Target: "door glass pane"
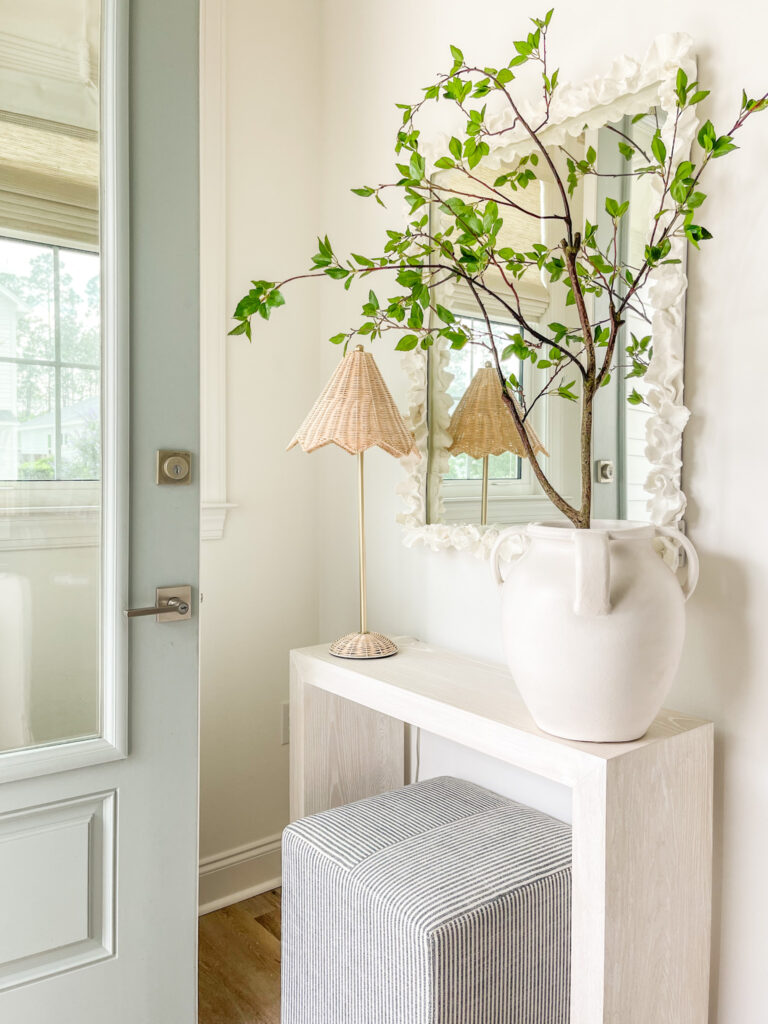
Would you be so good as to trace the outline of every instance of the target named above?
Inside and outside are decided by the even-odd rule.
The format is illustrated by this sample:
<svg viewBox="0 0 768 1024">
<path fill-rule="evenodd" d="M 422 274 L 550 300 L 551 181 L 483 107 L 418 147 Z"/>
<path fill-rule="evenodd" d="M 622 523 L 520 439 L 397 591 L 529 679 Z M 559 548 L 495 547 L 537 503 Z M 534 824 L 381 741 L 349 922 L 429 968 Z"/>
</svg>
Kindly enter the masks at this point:
<svg viewBox="0 0 768 1024">
<path fill-rule="evenodd" d="M 18 43 L 0 54 L 0 752 L 100 734 L 101 449 L 102 445 L 99 214 L 99 66 L 100 4 L 93 0 L 0 0 L 3 30 Z"/>
</svg>

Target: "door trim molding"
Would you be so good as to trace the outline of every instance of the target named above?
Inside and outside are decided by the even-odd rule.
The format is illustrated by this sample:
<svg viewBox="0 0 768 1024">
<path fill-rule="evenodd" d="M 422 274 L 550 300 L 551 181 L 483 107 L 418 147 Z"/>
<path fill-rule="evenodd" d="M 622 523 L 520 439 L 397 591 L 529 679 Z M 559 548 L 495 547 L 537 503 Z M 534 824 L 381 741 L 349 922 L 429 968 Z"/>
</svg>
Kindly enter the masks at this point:
<svg viewBox="0 0 768 1024">
<path fill-rule="evenodd" d="M 227 376 L 227 328 L 228 320 L 226 278 L 227 207 L 226 200 L 226 18 L 223 0 L 201 0 L 200 65 L 200 308 L 201 430 L 200 482 L 201 490 L 201 539 L 219 539 L 223 536 L 228 511 L 235 506 L 227 501 L 227 434 L 226 411 Z"/>
<path fill-rule="evenodd" d="M 129 320 L 130 291 L 129 272 L 129 123 L 128 0 L 103 0 L 101 39 L 101 118 L 100 189 L 102 357 L 102 461 L 103 469 L 102 506 L 100 735 L 0 753 L 0 783 L 116 760 L 128 755 L 128 631 L 123 609 L 128 607 L 129 445 L 129 407 L 130 403 Z"/>
</svg>

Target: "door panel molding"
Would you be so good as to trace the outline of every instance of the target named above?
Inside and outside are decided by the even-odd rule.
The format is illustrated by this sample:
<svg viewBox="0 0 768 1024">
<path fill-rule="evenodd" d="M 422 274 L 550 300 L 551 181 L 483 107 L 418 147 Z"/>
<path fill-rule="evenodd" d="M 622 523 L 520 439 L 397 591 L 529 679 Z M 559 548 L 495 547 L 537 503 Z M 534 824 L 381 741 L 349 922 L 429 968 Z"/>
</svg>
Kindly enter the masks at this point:
<svg viewBox="0 0 768 1024">
<path fill-rule="evenodd" d="M 115 864 L 116 794 L 114 790 L 0 814 L 0 903 L 3 907 L 3 933 L 0 939 L 0 992 L 115 956 Z"/>
</svg>

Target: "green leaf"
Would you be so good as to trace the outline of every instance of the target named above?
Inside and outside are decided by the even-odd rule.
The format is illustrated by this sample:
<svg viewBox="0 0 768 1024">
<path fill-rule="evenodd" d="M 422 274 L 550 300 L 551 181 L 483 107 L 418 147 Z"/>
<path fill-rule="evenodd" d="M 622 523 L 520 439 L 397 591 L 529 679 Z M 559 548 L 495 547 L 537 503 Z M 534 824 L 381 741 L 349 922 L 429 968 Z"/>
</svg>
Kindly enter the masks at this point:
<svg viewBox="0 0 768 1024">
<path fill-rule="evenodd" d="M 449 147 L 450 153 L 454 156 L 456 160 L 460 160 L 462 155 L 462 146 L 460 141 L 457 137 L 452 137 L 449 143 Z"/>
<path fill-rule="evenodd" d="M 436 314 L 440 320 L 447 324 L 451 324 L 455 322 L 455 316 L 450 310 L 438 303 L 435 304 Z"/>
<path fill-rule="evenodd" d="M 456 165 L 454 160 L 449 157 L 441 157 L 435 161 L 435 167 L 442 169 L 447 169 L 454 168 Z"/>
<path fill-rule="evenodd" d="M 248 321 L 243 321 L 227 333 L 231 336 L 232 335 L 238 335 L 246 333 L 249 326 Z"/>
<path fill-rule="evenodd" d="M 329 339 L 330 343 L 337 345 L 343 343 L 347 337 L 346 333 L 340 333 L 333 336 Z"/>
<path fill-rule="evenodd" d="M 654 156 L 655 156 L 658 163 L 663 165 L 666 160 L 667 151 L 659 130 L 657 130 L 652 140 L 651 147 Z"/>
<path fill-rule="evenodd" d="M 688 101 L 689 105 L 697 104 L 702 101 L 708 96 L 710 95 L 710 90 L 698 90 L 690 97 Z"/>
<path fill-rule="evenodd" d="M 418 337 L 414 334 L 409 334 L 400 338 L 396 345 L 396 350 L 401 351 L 410 351 L 418 346 Z"/>
<path fill-rule="evenodd" d="M 442 336 L 451 342 L 451 348 L 455 350 L 460 350 L 467 344 L 468 340 L 467 335 L 457 331 L 441 331 Z"/>
<path fill-rule="evenodd" d="M 368 197 L 374 194 L 375 189 L 367 186 L 363 186 L 365 187 L 354 188 L 350 190 L 355 194 L 364 197 Z"/>
<path fill-rule="evenodd" d="M 732 141 L 731 136 L 723 136 L 716 139 L 713 146 L 713 158 L 718 158 L 739 148 Z"/>
<path fill-rule="evenodd" d="M 332 279 L 341 280 L 348 277 L 351 272 L 341 267 L 330 267 L 323 272 Z"/>
<path fill-rule="evenodd" d="M 609 216 L 615 219 L 619 217 L 619 203 L 614 199 L 610 197 L 606 197 L 605 204 L 605 209 Z"/>
<path fill-rule="evenodd" d="M 460 65 L 464 63 L 464 56 L 462 52 L 457 46 L 451 45 L 450 50 L 455 62 Z"/>
<path fill-rule="evenodd" d="M 707 120 L 700 129 L 697 136 L 697 140 L 699 144 L 706 152 L 710 152 L 714 147 L 716 139 L 716 135 L 714 127 L 711 121 Z"/>
<path fill-rule="evenodd" d="M 676 92 L 678 100 L 680 106 L 684 106 L 686 101 L 687 89 L 688 82 L 687 75 L 683 69 L 679 68 L 677 72 L 676 81 Z"/>
<path fill-rule="evenodd" d="M 597 158 L 597 154 L 594 148 L 591 145 L 587 150 L 586 159 L 589 164 L 594 164 Z"/>
<path fill-rule="evenodd" d="M 644 403 L 644 397 L 639 393 L 634 388 L 627 399 L 629 403 L 634 406 L 640 405 Z"/>
<path fill-rule="evenodd" d="M 620 152 L 624 157 L 628 161 L 633 159 L 635 151 L 633 147 L 628 144 L 628 143 L 620 141 L 618 144 L 618 148 Z"/>
<path fill-rule="evenodd" d="M 696 248 L 699 248 L 698 243 L 703 240 L 711 239 L 712 235 L 705 227 L 691 223 L 684 226 L 684 232 L 686 236 Z"/>
</svg>

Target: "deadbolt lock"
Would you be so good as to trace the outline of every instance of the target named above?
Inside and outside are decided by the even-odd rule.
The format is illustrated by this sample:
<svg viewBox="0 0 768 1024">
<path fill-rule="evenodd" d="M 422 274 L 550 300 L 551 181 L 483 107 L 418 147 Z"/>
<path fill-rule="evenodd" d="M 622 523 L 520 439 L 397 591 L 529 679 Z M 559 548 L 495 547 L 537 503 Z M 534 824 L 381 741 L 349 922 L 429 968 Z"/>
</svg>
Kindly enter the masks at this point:
<svg viewBox="0 0 768 1024">
<path fill-rule="evenodd" d="M 609 484 L 613 483 L 615 479 L 615 466 L 613 460 L 598 460 L 596 464 L 596 477 L 598 483 Z"/>
<path fill-rule="evenodd" d="M 156 483 L 163 484 L 185 485 L 191 483 L 191 452 L 172 450 L 158 450 L 157 455 L 157 464 Z"/>
</svg>

